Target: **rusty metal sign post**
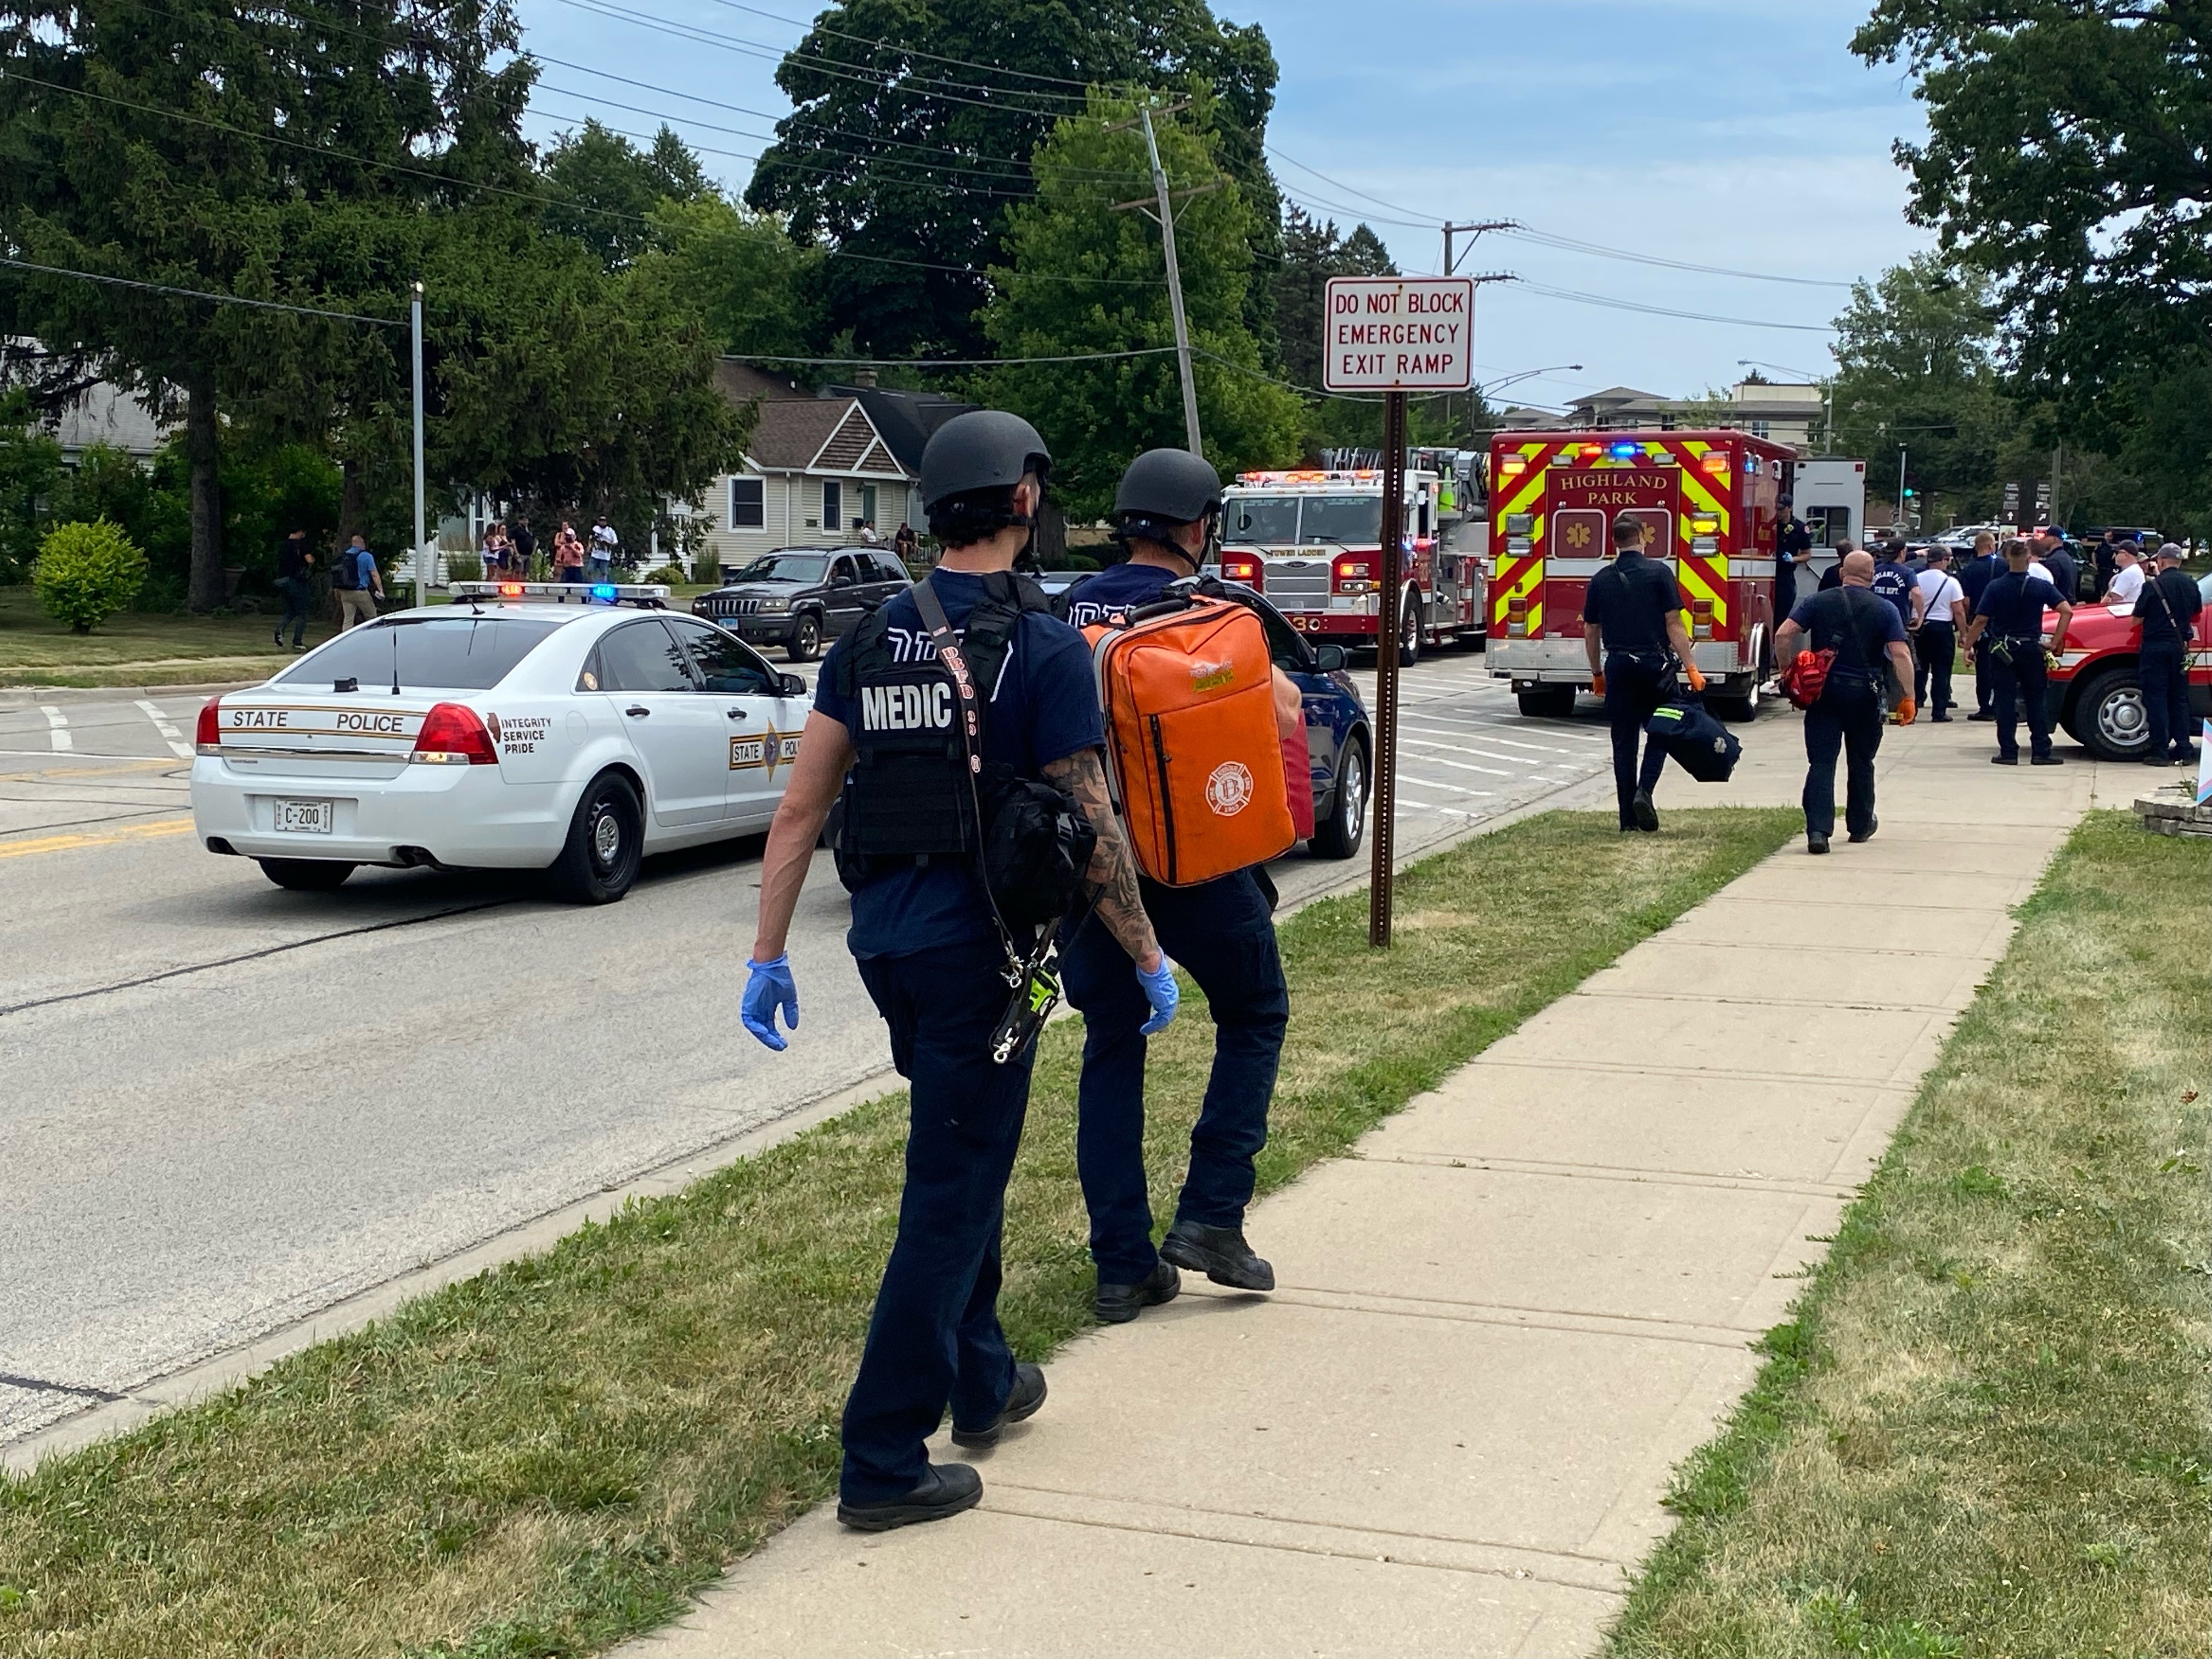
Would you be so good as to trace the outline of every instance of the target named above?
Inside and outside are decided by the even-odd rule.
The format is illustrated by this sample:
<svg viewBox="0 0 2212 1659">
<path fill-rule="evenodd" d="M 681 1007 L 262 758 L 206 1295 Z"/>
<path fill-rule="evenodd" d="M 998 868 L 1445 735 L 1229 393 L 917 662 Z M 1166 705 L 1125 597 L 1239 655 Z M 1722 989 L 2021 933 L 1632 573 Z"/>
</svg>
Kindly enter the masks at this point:
<svg viewBox="0 0 2212 1659">
<path fill-rule="evenodd" d="M 1326 285 L 1322 386 L 1329 392 L 1382 392 L 1384 416 L 1376 620 L 1377 680 L 1370 823 L 1372 842 L 1370 946 L 1385 948 L 1391 941 L 1395 871 L 1395 819 L 1400 647 L 1407 538 L 1405 505 L 1407 392 L 1467 391 L 1474 383 L 1472 337 L 1474 280 L 1468 277 L 1332 277 Z"/>
<path fill-rule="evenodd" d="M 1401 630 L 1396 622 L 1402 605 L 1407 397 L 1402 390 L 1384 392 L 1383 472 L 1377 643 L 1377 677 L 1373 794 L 1370 810 L 1371 853 L 1370 946 L 1385 948 L 1391 943 L 1395 874 L 1395 818 Z"/>
</svg>

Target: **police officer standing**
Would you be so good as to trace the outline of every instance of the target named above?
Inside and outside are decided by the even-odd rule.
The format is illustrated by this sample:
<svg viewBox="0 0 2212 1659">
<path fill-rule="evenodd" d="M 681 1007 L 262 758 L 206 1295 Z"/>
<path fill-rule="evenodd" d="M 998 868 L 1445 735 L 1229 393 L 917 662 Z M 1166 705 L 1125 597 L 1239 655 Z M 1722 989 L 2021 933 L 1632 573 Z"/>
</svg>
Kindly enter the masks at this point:
<svg viewBox="0 0 2212 1659">
<path fill-rule="evenodd" d="M 1588 585 L 1583 611 L 1585 646 L 1595 691 L 1604 698 L 1610 729 L 1620 830 L 1656 831 L 1660 824 L 1651 795 L 1667 757 L 1659 739 L 1646 737 L 1644 726 L 1667 691 L 1678 662 L 1692 690 L 1703 690 L 1705 679 L 1691 659 L 1691 646 L 1679 586 L 1669 567 L 1644 555 L 1646 527 L 1641 520 L 1625 511 L 1612 522 L 1614 557 Z M 1638 764 L 1638 739 L 1645 739 L 1642 765 Z"/>
<path fill-rule="evenodd" d="M 994 1063 L 992 1042 L 1012 995 L 1005 970 L 1015 948 L 981 872 L 984 781 L 1043 780 L 1079 804 L 1097 838 L 1088 871 L 1101 923 L 1121 950 L 1159 1027 L 1173 1016 L 1176 984 L 1137 896 L 1134 866 L 1106 793 L 1099 749 L 1103 732 L 1085 641 L 1012 567 L 1030 540 L 1051 461 L 1043 441 L 1025 420 L 981 410 L 948 421 L 927 442 L 920 471 L 930 529 L 946 550 L 926 585 L 897 595 L 837 643 L 824 665 L 794 769 L 764 851 L 759 921 L 743 1005 L 743 1024 L 771 1049 L 787 1047 L 775 1016 L 796 1030 L 798 1003 L 785 938 L 818 835 L 842 793 L 839 872 L 853 892 L 849 948 L 890 1035 L 894 1062 L 910 1084 L 910 1117 L 899 1224 L 843 1419 L 839 1519 L 867 1531 L 939 1519 L 974 1505 L 982 1487 L 972 1467 L 929 1463 L 924 1445 L 950 1404 L 955 1443 L 985 1447 L 1044 1402 L 1042 1370 L 1013 1360 L 996 1316 L 1004 1194 L 1025 1114 L 1033 1043 Z M 956 652 L 936 648 L 958 631 Z"/>
<path fill-rule="evenodd" d="M 2040 559 L 2048 571 L 2051 585 L 2055 586 L 2066 604 L 2070 606 L 2079 597 L 2079 563 L 2067 547 L 2064 529 L 2047 524 L 2038 528 L 2033 555 Z"/>
<path fill-rule="evenodd" d="M 1986 586 L 1966 630 L 1965 646 L 1990 658 L 1998 750 L 1992 763 L 2017 765 L 2016 720 L 2024 711 L 2031 731 L 2031 764 L 2056 765 L 2063 762 L 2052 752 L 2041 621 L 2045 609 L 2056 609 L 2058 621 L 2050 649 L 2062 653 L 2074 607 L 2060 588 L 2031 573 L 2027 544 L 2014 539 L 2003 544 L 2007 570 Z"/>
<path fill-rule="evenodd" d="M 1102 1322 L 1124 1322 L 1179 1292 L 1178 1267 L 1205 1273 L 1213 1282 L 1254 1291 L 1274 1288 L 1273 1267 L 1252 1250 L 1243 1233 L 1290 1008 L 1272 917 L 1273 895 L 1260 871 L 1243 870 L 1190 886 L 1166 887 L 1139 875 L 1139 891 L 1164 947 L 1203 988 L 1217 1031 L 1214 1057 L 1173 1223 L 1156 1251 L 1143 1155 L 1146 1005 L 1125 953 L 1094 917 L 1074 929 L 1062 958 L 1066 992 L 1086 1026 L 1079 1102 L 1078 1168 L 1091 1219 L 1091 1245 L 1097 1275 L 1094 1311 Z M 1139 456 L 1122 479 L 1115 503 L 1115 533 L 1130 556 L 1069 590 L 1066 613 L 1079 628 L 1124 615 L 1158 599 L 1170 583 L 1198 574 L 1222 500 L 1218 475 L 1202 458 L 1182 449 L 1158 448 Z M 1303 723 L 1303 701 L 1294 684 L 1273 670 L 1278 732 L 1288 737 Z"/>
</svg>

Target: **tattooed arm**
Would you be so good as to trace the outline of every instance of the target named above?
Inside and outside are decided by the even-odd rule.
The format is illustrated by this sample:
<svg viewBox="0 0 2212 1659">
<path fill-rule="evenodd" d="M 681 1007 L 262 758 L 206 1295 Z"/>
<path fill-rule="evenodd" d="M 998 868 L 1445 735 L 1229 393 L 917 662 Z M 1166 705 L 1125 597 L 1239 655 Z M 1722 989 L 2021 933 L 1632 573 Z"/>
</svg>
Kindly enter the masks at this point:
<svg viewBox="0 0 2212 1659">
<path fill-rule="evenodd" d="M 1097 896 L 1096 907 L 1100 918 L 1139 968 L 1150 973 L 1159 969 L 1161 954 L 1155 933 L 1141 902 L 1133 854 L 1113 809 L 1100 757 L 1096 750 L 1086 750 L 1045 765 L 1044 776 L 1076 798 L 1097 835 L 1097 842 L 1087 874 Z"/>
</svg>

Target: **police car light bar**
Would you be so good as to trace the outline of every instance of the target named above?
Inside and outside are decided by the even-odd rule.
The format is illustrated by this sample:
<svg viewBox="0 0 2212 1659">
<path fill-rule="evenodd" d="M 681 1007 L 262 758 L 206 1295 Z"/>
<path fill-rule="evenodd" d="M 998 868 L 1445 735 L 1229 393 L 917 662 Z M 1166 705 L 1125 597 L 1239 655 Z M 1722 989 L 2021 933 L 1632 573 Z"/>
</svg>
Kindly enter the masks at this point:
<svg viewBox="0 0 2212 1659">
<path fill-rule="evenodd" d="M 665 608 L 671 589 L 664 584 L 636 584 L 488 581 L 458 581 L 449 584 L 448 592 L 453 600 L 522 600 L 544 603 L 617 605 L 629 603 L 645 608 Z"/>
</svg>

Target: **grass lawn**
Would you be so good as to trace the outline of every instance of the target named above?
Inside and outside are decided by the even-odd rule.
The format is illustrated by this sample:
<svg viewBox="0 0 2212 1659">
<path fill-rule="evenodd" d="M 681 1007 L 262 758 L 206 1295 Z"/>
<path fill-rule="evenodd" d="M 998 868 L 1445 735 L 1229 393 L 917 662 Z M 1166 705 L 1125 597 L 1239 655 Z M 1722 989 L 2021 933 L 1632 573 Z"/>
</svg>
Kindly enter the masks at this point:
<svg viewBox="0 0 2212 1659">
<path fill-rule="evenodd" d="M 135 685 L 260 679 L 292 659 L 289 649 L 277 649 L 271 641 L 277 612 L 223 618 L 126 611 L 111 617 L 89 635 L 76 635 L 41 611 L 29 586 L 0 586 L 0 685 Z M 312 645 L 336 632 L 334 621 L 318 617 L 306 635 Z"/>
<path fill-rule="evenodd" d="M 522 1261 L 427 1297 L 372 1327 L 295 1355 L 251 1384 L 0 1485 L 0 1650 L 11 1654 L 164 1655 L 225 1652 L 557 1654 L 586 1652 L 672 1615 L 685 1591 L 835 1489 L 837 1423 L 896 1218 L 905 1109 L 902 1094 L 872 1103 Z M 1284 1184 L 1793 836 L 1795 811 L 1671 811 L 1662 836 L 1620 836 L 1609 814 L 1546 814 L 1424 861 L 1402 882 L 1395 949 L 1368 952 L 1364 894 L 1310 905 L 1282 927 L 1294 1012 L 1261 1186 Z M 1018 1352 L 1039 1358 L 1088 1324 L 1091 1279 L 1072 1136 L 1079 1030 L 1072 1020 L 1045 1033 L 1025 1141 L 1008 1200 L 1004 1316 Z M 1160 1214 L 1169 1214 L 1212 1043 L 1201 1000 L 1188 987 L 1183 1016 L 1152 1048 L 1151 1165 Z"/>
<path fill-rule="evenodd" d="M 2011 949 L 1961 1023 L 1790 1322 L 1770 1334 L 1762 1376 L 1722 1434 L 1679 1469 L 1668 1504 L 1683 1519 L 1646 1565 L 1610 1643 L 1613 1655 L 2203 1655 L 2212 1631 L 2212 1432 L 2207 1420 L 2209 1239 L 2207 1113 L 2212 846 L 2142 834 L 2127 815 L 2106 811 L 2084 822 L 2027 906 Z"/>
</svg>

